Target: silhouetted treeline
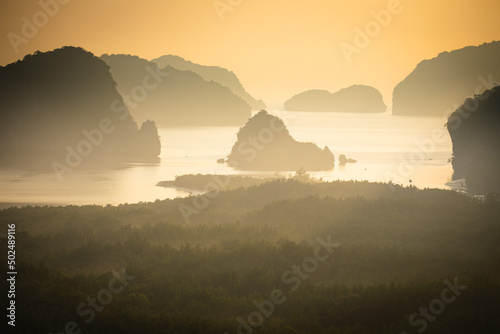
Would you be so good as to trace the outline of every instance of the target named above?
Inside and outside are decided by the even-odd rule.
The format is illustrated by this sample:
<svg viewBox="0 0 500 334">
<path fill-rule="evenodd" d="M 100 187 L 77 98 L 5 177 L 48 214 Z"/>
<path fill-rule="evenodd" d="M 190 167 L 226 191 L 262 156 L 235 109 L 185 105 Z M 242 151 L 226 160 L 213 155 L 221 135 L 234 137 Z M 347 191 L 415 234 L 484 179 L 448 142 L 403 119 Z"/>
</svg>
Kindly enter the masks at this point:
<svg viewBox="0 0 500 334">
<path fill-rule="evenodd" d="M 437 277 L 431 280 L 392 284 L 375 284 L 348 286 L 336 284 L 325 285 L 306 279 L 295 291 L 291 291 L 291 285 L 282 282 L 282 268 L 271 269 L 263 266 L 275 263 L 264 263 L 247 272 L 232 269 L 224 270 L 221 264 L 228 258 L 240 257 L 241 261 L 248 261 L 237 251 L 218 258 L 200 251 L 184 248 L 171 258 L 172 265 L 158 268 L 156 272 L 146 269 L 130 266 L 124 271 L 134 277 L 126 288 L 114 295 L 109 305 L 95 304 L 103 308 L 101 312 L 95 312 L 91 322 L 87 298 L 95 298 L 99 291 L 107 288 L 113 277 L 112 273 L 68 275 L 57 269 L 22 264 L 18 270 L 18 319 L 13 333 L 63 333 L 65 325 L 71 321 L 76 322 L 85 333 L 237 333 L 238 317 L 248 323 L 248 316 L 257 310 L 253 302 L 261 303 L 269 298 L 272 290 L 281 289 L 286 299 L 282 304 L 274 306 L 274 311 L 255 332 L 262 333 L 398 333 L 405 331 L 416 333 L 423 325 L 410 325 L 409 317 L 423 307 L 428 309 L 431 302 L 441 298 L 445 279 L 452 283 L 455 277 Z M 458 279 L 459 284 L 467 287 L 433 322 L 425 321 L 427 333 L 492 333 L 500 324 L 498 312 L 500 305 L 500 282 L 483 276 L 471 279 Z M 211 265 L 215 259 L 219 266 L 208 271 L 204 263 L 208 260 Z M 277 259 L 273 254 L 267 256 L 271 261 Z M 296 260 L 291 258 L 288 262 L 292 266 Z M 421 323 L 424 316 L 417 316 Z M 329 266 L 330 262 L 322 265 Z"/>
</svg>

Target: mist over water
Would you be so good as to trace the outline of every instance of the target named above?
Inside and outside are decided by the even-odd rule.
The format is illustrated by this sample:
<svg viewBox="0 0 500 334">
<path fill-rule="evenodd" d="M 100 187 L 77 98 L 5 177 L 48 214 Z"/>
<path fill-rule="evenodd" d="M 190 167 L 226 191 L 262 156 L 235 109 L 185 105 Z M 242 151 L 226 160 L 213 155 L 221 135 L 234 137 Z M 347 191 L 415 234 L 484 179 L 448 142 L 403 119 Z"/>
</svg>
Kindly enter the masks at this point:
<svg viewBox="0 0 500 334">
<path fill-rule="evenodd" d="M 172 180 L 177 176 L 188 174 L 243 174 L 265 176 L 274 176 L 274 172 L 251 172 L 237 171 L 215 161 L 220 158 L 226 157 L 234 144 L 239 127 L 194 127 L 190 128 L 159 128 L 162 146 L 161 162 L 157 164 L 129 164 L 110 170 L 97 170 L 78 168 L 71 174 L 65 174 L 63 182 L 59 182 L 54 173 L 50 171 L 41 172 L 2 167 L 0 171 L 0 202 L 11 203 L 98 205 L 145 202 L 161 199 L 187 196 L 190 192 L 155 186 L 159 181 Z M 327 181 L 336 180 L 365 180 L 377 182 L 388 182 L 387 172 L 400 176 L 400 166 L 414 168 L 409 177 L 402 176 L 392 182 L 408 185 L 412 184 L 420 188 L 450 188 L 445 184 L 451 180 L 452 168 L 448 160 L 451 156 L 452 148 L 449 136 L 433 150 L 425 153 L 425 159 L 412 159 L 412 152 L 421 151 L 418 143 L 432 138 L 432 130 L 445 128 L 443 118 L 425 117 L 396 117 L 389 114 L 357 114 L 271 111 L 271 113 L 282 118 L 293 137 L 299 141 L 310 141 L 321 147 L 328 146 L 336 157 L 336 166 L 332 171 L 310 172 L 313 176 Z M 338 159 L 340 154 L 356 159 L 357 163 L 339 166 Z M 284 176 L 295 171 L 279 173 Z"/>
</svg>

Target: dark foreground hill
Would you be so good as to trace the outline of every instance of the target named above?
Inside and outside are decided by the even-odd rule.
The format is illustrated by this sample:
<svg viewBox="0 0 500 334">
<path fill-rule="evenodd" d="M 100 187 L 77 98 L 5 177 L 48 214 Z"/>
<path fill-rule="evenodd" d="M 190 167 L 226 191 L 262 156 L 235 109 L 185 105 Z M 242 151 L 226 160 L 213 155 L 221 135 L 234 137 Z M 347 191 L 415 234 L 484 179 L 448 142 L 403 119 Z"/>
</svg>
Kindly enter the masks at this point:
<svg viewBox="0 0 500 334">
<path fill-rule="evenodd" d="M 155 124 L 147 121 L 139 128 L 125 106 L 109 70 L 109 66 L 91 53 L 80 48 L 65 47 L 50 52 L 28 55 L 24 59 L 0 68 L 0 160 L 5 163 L 40 163 L 44 166 L 67 170 L 86 162 L 107 163 L 117 161 L 154 160 L 160 153 L 160 143 Z"/>
</svg>

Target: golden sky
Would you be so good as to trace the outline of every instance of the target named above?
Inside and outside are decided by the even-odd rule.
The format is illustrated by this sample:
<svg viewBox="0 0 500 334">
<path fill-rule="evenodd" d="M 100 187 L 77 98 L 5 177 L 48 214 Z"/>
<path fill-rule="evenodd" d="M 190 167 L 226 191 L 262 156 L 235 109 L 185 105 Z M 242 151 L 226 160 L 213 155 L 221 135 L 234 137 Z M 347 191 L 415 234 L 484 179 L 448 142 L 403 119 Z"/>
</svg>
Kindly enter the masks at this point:
<svg viewBox="0 0 500 334">
<path fill-rule="evenodd" d="M 355 84 L 367 84 L 378 88 L 384 95 L 386 102 L 390 103 L 392 90 L 396 84 L 407 76 L 421 60 L 434 57 L 441 52 L 500 39 L 498 20 L 500 0 L 311 0 L 42 0 L 38 1 L 0 0 L 0 65 L 5 65 L 37 50 L 46 51 L 66 45 L 80 46 L 97 55 L 105 53 L 127 53 L 150 59 L 166 54 L 174 54 L 200 64 L 222 66 L 235 72 L 249 93 L 268 103 L 269 107 L 278 107 L 292 95 L 308 89 L 323 89 L 334 91 Z M 367 26 L 370 34 L 368 42 L 362 40 L 355 44 L 356 29 L 366 33 Z M 347 58 L 340 47 L 349 44 L 358 49 Z M 373 14 L 382 12 L 391 14 L 378 23 Z M 27 22 L 39 24 L 35 31 L 23 28 Z M 43 6 L 47 8 L 51 15 L 43 14 Z"/>
</svg>

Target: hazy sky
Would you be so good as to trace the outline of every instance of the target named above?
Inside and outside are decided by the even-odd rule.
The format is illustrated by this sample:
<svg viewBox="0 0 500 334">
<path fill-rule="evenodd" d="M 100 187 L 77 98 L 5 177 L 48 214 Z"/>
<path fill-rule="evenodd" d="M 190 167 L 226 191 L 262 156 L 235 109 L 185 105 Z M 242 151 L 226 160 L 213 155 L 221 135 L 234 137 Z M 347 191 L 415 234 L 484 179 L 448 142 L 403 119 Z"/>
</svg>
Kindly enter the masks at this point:
<svg viewBox="0 0 500 334">
<path fill-rule="evenodd" d="M 97 55 L 104 53 L 127 53 L 150 59 L 166 54 L 174 54 L 200 64 L 222 66 L 235 72 L 249 93 L 273 106 L 277 106 L 296 93 L 313 88 L 334 91 L 357 83 L 372 85 L 383 92 L 386 102 L 390 103 L 392 90 L 421 60 L 434 57 L 441 52 L 500 39 L 498 20 L 500 1 L 496 0 L 311 0 L 94 0 L 59 0 L 59 8 L 55 8 L 53 0 L 30 1 L 0 0 L 0 65 L 5 65 L 37 50 L 46 51 L 66 45 L 80 46 Z M 360 39 L 355 44 L 356 30 L 366 31 L 368 27 L 369 41 Z M 391 16 L 381 15 L 378 24 L 373 13 L 383 11 Z M 350 50 L 350 57 L 345 56 L 340 46 Z M 44 2 L 51 15 L 42 13 Z M 37 24 L 36 30 L 30 29 L 29 24 Z"/>
</svg>

